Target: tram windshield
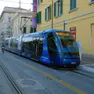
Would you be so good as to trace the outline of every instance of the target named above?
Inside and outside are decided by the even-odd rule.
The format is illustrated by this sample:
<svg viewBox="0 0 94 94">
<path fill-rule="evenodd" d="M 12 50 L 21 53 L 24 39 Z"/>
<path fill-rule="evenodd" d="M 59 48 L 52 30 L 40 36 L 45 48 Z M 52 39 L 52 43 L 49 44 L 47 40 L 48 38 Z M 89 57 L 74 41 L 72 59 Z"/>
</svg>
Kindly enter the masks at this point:
<svg viewBox="0 0 94 94">
<path fill-rule="evenodd" d="M 59 37 L 61 41 L 64 48 L 69 46 L 73 46 L 73 44 L 75 41 L 73 37 L 70 33 L 66 32 L 62 33 L 64 32 L 59 32 L 61 33 L 57 33 L 57 34 Z"/>
<path fill-rule="evenodd" d="M 63 48 L 63 53 L 67 53 L 65 54 L 69 53 L 78 55 L 79 54 L 77 45 L 75 40 L 70 32 L 57 32 L 56 34 L 58 35 L 61 41 Z"/>
</svg>

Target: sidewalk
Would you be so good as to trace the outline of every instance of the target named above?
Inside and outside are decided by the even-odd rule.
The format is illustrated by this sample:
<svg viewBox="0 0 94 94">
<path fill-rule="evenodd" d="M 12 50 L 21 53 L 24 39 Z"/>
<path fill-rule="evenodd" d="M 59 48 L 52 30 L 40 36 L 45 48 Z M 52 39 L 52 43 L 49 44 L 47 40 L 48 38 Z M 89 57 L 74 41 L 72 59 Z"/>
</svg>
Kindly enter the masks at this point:
<svg viewBox="0 0 94 94">
<path fill-rule="evenodd" d="M 90 71 L 88 72 L 93 72 L 94 74 L 94 55 L 88 54 L 82 54 L 82 58 L 80 67 L 79 68 L 83 70 Z"/>
</svg>

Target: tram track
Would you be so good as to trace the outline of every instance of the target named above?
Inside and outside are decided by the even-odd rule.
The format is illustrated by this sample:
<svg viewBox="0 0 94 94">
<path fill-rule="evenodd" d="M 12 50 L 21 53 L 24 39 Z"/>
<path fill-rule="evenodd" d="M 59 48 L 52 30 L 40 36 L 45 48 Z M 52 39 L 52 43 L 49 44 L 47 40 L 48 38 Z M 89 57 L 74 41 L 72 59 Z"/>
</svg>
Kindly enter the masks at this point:
<svg viewBox="0 0 94 94">
<path fill-rule="evenodd" d="M 11 84 L 16 93 L 17 94 L 25 94 L 22 90 L 16 83 L 11 75 L 2 63 L 1 60 L 0 62 L 1 62 L 0 67 L 0 68 L 6 77 L 7 79 Z M 13 92 L 13 94 L 14 94 L 14 93 Z"/>
<path fill-rule="evenodd" d="M 73 73 L 81 75 L 91 79 L 94 79 L 94 73 L 90 73 L 86 71 L 76 70 L 71 71 L 69 72 L 73 72 Z"/>
<path fill-rule="evenodd" d="M 90 79 L 94 79 L 94 73 L 88 72 L 89 71 L 79 70 L 79 68 L 75 69 L 76 68 L 61 68 L 59 69 L 54 69 L 57 70 L 59 73 L 63 73 L 61 72 L 66 71 L 67 74 L 73 73 L 80 76 L 83 76 Z"/>
<path fill-rule="evenodd" d="M 90 79 L 94 79 L 94 73 L 86 72 L 88 71 L 79 70 L 79 68 L 58 68 L 54 67 L 56 68 L 52 67 L 50 67 L 60 73 L 63 73 L 61 72 L 66 71 L 65 75 L 66 73 L 67 75 L 69 71 L 69 73 L 74 73 L 80 76 L 83 76 Z M 26 59 L 25 57 L 24 59 Z M 48 66 L 47 65 L 47 67 L 48 67 Z"/>
</svg>

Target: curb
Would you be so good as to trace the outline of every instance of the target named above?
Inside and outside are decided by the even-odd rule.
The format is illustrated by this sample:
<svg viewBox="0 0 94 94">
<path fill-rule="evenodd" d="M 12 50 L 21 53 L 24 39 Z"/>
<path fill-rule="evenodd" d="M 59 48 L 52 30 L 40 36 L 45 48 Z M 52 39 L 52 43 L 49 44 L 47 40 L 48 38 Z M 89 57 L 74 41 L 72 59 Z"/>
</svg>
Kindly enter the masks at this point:
<svg viewBox="0 0 94 94">
<path fill-rule="evenodd" d="M 81 65 L 80 64 L 79 69 L 83 70 L 94 73 L 94 69 L 89 67 L 86 67 L 85 65 Z"/>
</svg>

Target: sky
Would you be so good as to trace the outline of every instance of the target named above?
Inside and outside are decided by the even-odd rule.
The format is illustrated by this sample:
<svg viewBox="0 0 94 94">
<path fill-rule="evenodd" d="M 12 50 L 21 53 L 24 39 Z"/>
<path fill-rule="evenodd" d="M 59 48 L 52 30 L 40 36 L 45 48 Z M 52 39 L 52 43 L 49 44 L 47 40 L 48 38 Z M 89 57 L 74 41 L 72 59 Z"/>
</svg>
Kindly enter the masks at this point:
<svg viewBox="0 0 94 94">
<path fill-rule="evenodd" d="M 19 0 L 0 0 L 0 16 L 2 12 L 4 7 L 6 6 L 11 7 L 19 7 Z M 32 4 L 31 4 L 33 0 L 21 0 L 21 8 L 27 9 L 31 9 L 32 11 Z"/>
</svg>

